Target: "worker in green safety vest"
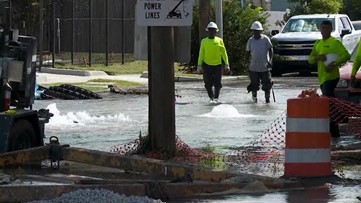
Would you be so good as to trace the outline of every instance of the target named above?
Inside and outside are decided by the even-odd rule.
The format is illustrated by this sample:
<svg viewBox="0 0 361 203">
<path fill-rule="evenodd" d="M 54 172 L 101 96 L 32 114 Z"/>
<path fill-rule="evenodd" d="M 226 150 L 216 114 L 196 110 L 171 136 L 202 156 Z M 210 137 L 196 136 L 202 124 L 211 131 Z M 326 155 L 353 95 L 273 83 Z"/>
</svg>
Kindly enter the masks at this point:
<svg viewBox="0 0 361 203">
<path fill-rule="evenodd" d="M 351 75 L 351 86 L 354 87 L 356 86 L 356 74 L 359 69 L 361 65 L 361 41 L 360 39 L 359 43 L 355 56 L 353 63 Z"/>
<path fill-rule="evenodd" d="M 321 91 L 323 96 L 334 96 L 334 90 L 336 87 L 340 76 L 338 67 L 343 63 L 350 59 L 350 55 L 344 46 L 341 41 L 330 35 L 333 29 L 331 21 L 326 20 L 321 23 L 320 28 L 322 39 L 318 40 L 315 42 L 311 53 L 307 60 L 311 64 L 317 63 L 318 71 L 318 78 Z"/>
<path fill-rule="evenodd" d="M 219 31 L 218 27 L 215 22 L 210 22 L 207 26 L 206 30 L 208 31 L 208 37 L 202 39 L 199 54 L 197 70 L 199 74 L 203 73 L 203 78 L 208 95 L 210 99 L 210 103 L 219 103 L 219 97 L 220 91 L 222 87 L 221 81 L 222 75 L 222 66 L 227 74 L 230 70 L 229 64 L 228 57 L 224 43 L 222 39 L 216 36 L 216 32 Z M 214 91 L 212 90 L 214 86 Z"/>
</svg>

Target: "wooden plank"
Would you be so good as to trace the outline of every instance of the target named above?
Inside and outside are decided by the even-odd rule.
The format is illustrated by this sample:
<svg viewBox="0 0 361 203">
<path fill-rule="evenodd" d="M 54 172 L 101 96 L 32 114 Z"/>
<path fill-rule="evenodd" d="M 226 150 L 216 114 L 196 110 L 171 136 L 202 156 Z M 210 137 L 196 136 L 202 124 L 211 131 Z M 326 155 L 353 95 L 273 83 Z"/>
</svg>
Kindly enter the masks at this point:
<svg viewBox="0 0 361 203">
<path fill-rule="evenodd" d="M 175 179 L 180 178 L 182 179 L 191 177 L 194 180 L 202 180 L 218 182 L 234 176 L 239 175 L 228 171 L 224 171 L 211 169 L 195 165 L 181 164 L 183 163 L 168 162 L 160 160 L 152 159 L 139 156 L 124 156 L 117 154 L 92 150 L 77 148 L 68 147 L 63 149 L 63 156 L 64 160 L 88 164 L 117 168 L 135 172 L 143 172 L 165 178 L 169 179 L 173 178 Z M 247 175 L 257 178 L 261 179 L 265 177 L 253 175 Z"/>
<path fill-rule="evenodd" d="M 0 154 L 0 168 L 3 168 L 14 167 L 31 163 L 44 160 L 50 158 L 49 155 L 50 146 L 40 146 L 42 147 L 38 147 L 27 149 L 21 150 Z"/>
</svg>

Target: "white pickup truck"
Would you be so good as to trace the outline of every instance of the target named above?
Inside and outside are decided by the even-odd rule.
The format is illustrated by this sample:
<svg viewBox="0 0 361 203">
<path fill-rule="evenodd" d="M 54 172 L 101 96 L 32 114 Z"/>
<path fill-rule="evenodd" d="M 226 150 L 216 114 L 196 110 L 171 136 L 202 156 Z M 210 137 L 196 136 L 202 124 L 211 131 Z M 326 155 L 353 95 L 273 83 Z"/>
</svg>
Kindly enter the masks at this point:
<svg viewBox="0 0 361 203">
<path fill-rule="evenodd" d="M 298 72 L 307 74 L 317 71 L 316 65 L 309 65 L 307 59 L 312 50 L 315 41 L 322 38 L 319 28 L 322 21 L 327 20 L 332 21 L 333 29 L 331 35 L 339 39 L 343 43 L 347 50 L 351 53 L 359 41 L 361 34 L 361 30 L 355 30 L 348 16 L 344 14 L 312 14 L 308 15 L 300 15 L 291 17 L 287 22 L 280 33 L 276 30 L 272 31 L 273 36 L 271 38 L 274 48 L 274 54 L 272 72 L 273 76 L 279 76 L 284 73 Z"/>
</svg>

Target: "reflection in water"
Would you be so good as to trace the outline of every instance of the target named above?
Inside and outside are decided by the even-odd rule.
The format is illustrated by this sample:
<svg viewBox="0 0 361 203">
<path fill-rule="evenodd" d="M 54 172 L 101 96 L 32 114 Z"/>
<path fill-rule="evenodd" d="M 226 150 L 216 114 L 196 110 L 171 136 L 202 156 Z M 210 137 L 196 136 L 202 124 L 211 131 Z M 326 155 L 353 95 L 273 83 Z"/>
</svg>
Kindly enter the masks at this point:
<svg viewBox="0 0 361 203">
<path fill-rule="evenodd" d="M 305 202 L 310 203 L 325 203 L 329 202 L 330 198 L 330 192 L 329 187 L 325 186 L 321 186 L 323 187 L 307 188 L 305 190 L 291 191 L 287 193 L 287 202 L 290 203 L 301 203 Z"/>
<path fill-rule="evenodd" d="M 360 184 L 357 184 L 353 185 L 349 185 L 345 186 L 341 185 L 331 185 L 330 190 L 332 197 L 332 201 L 329 202 L 356 203 L 360 203 L 361 201 L 357 199 L 357 196 L 361 196 L 361 186 Z"/>
<path fill-rule="evenodd" d="M 216 203 L 280 203 L 356 203 L 361 202 L 357 199 L 357 195 L 361 190 L 361 186 L 348 186 L 332 185 L 328 184 L 323 186 L 303 189 L 287 191 L 288 192 L 280 192 L 261 194 L 246 194 L 230 195 L 219 197 L 207 197 L 189 200 L 185 199 L 174 201 L 170 202 L 194 202 L 201 203 L 199 202 Z"/>
<path fill-rule="evenodd" d="M 188 203 L 192 202 L 197 203 L 286 203 L 287 201 L 286 202 L 287 193 L 283 192 L 280 192 L 276 193 L 256 194 L 229 195 L 221 197 L 200 198 L 191 200 L 185 199 L 180 200 L 176 201 L 171 201 L 171 203 L 176 203 L 174 202 L 180 203 L 180 202 L 184 203 Z"/>
</svg>

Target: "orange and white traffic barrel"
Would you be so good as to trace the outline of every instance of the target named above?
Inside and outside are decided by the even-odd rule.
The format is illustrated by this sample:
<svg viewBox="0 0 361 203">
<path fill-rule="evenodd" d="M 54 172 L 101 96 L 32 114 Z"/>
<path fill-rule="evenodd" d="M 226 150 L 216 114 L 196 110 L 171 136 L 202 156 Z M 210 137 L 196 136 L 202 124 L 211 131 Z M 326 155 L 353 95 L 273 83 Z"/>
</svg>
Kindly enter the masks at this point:
<svg viewBox="0 0 361 203">
<path fill-rule="evenodd" d="M 284 175 L 287 177 L 314 177 L 329 176 L 333 174 L 331 167 L 331 144 L 329 111 L 329 98 L 321 97 L 316 96 L 291 99 L 287 99 L 286 141 L 285 158 L 285 166 Z"/>
</svg>

